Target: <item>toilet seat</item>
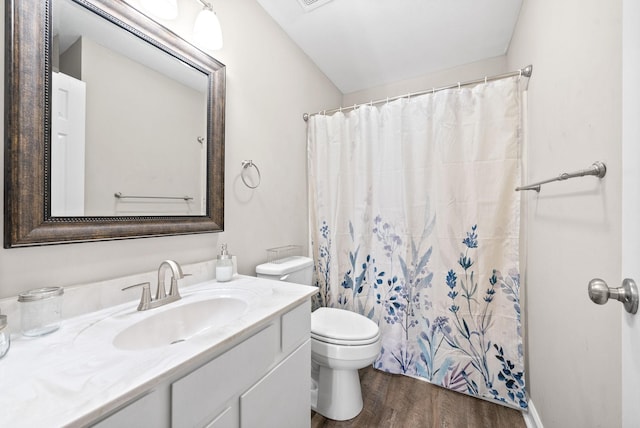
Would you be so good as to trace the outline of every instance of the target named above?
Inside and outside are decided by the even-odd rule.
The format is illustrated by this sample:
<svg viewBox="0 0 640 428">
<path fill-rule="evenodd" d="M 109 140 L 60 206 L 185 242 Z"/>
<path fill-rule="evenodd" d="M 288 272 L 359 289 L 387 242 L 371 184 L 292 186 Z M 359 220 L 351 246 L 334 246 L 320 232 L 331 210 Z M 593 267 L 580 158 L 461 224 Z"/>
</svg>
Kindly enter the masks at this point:
<svg viewBox="0 0 640 428">
<path fill-rule="evenodd" d="M 364 316 L 347 310 L 332 308 L 322 307 L 313 312 L 311 316 L 311 335 L 312 339 L 331 344 L 350 346 L 367 345 L 376 342 L 380 337 L 379 329 L 376 323 Z"/>
<path fill-rule="evenodd" d="M 311 338 L 325 343 L 330 344 L 348 346 L 359 346 L 368 345 L 374 343 L 379 340 L 379 334 L 370 339 L 356 340 L 341 340 L 333 338 L 329 338 L 311 333 Z"/>
</svg>

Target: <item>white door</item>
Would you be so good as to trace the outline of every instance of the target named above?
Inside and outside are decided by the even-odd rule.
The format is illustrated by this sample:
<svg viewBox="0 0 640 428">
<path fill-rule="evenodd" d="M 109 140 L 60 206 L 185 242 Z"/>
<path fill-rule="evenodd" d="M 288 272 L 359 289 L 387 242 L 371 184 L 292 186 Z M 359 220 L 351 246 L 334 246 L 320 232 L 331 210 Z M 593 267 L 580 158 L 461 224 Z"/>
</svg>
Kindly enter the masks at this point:
<svg viewBox="0 0 640 428">
<path fill-rule="evenodd" d="M 622 197 L 622 273 L 624 278 L 632 278 L 640 285 L 640 78 L 640 25 L 640 3 L 636 0 L 623 0 L 623 65 L 622 88 L 623 105 L 622 136 L 623 190 Z M 623 311 L 622 322 L 622 365 L 622 424 L 624 428 L 640 427 L 640 312 L 634 316 Z"/>
<path fill-rule="evenodd" d="M 62 73 L 52 72 L 52 102 L 51 161 L 51 216 L 84 216 L 85 154 L 85 100 L 86 86 L 84 82 Z"/>
</svg>

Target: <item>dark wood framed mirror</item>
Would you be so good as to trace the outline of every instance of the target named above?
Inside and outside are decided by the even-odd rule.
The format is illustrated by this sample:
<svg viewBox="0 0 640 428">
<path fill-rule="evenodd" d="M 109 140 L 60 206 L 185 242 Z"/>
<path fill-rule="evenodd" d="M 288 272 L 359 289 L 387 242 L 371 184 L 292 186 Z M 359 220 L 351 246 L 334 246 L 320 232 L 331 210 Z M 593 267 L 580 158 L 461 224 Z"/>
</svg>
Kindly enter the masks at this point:
<svg viewBox="0 0 640 428">
<path fill-rule="evenodd" d="M 223 230 L 224 190 L 225 66 L 121 0 L 6 0 L 5 5 L 5 166 L 4 248 L 39 245 L 213 232 Z M 202 123 L 193 135 L 180 135 L 173 139 L 198 141 L 202 155 L 197 168 L 184 167 L 184 161 L 165 154 L 168 159 L 158 160 L 156 149 L 131 162 L 128 155 L 140 151 L 134 141 L 120 144 L 125 151 L 112 157 L 123 161 L 105 167 L 105 154 L 90 147 L 116 147 L 121 139 L 120 133 L 112 135 L 105 141 L 93 142 L 105 136 L 109 129 L 122 130 L 138 136 L 137 141 L 148 140 L 160 147 L 156 128 L 177 118 L 186 108 L 176 107 L 172 95 L 162 95 L 166 102 L 163 112 L 170 111 L 166 119 L 154 113 L 144 121 L 138 117 L 132 124 L 121 124 L 109 111 L 92 114 L 102 119 L 102 128 L 95 127 L 88 117 L 80 121 L 94 132 L 85 131 L 87 152 L 81 154 L 86 163 L 84 177 L 68 179 L 72 184 L 82 182 L 80 210 L 66 212 L 56 207 L 52 200 L 52 193 L 57 199 L 58 176 L 68 168 L 54 169 L 52 165 L 58 163 L 52 141 L 52 75 L 57 73 L 61 42 L 54 30 L 59 8 L 57 2 L 67 2 L 67 8 L 76 9 L 117 29 L 124 37 L 146 46 L 154 52 L 148 54 L 132 54 L 139 57 L 162 56 L 176 68 L 186 70 L 192 75 L 200 75 L 202 113 L 194 113 Z M 169 187 L 189 169 L 199 170 L 194 187 L 197 196 L 187 196 Z M 129 182 L 100 184 L 101 188 L 89 187 L 89 179 L 103 178 L 111 170 L 115 178 L 129 176 Z M 169 201 L 186 206 L 178 210 L 145 208 L 149 203 L 145 198 Z M 83 194 L 89 199 L 99 193 L 107 202 L 105 208 L 86 209 L 90 202 L 82 200 Z M 145 170 L 157 172 L 148 180 L 157 186 L 145 191 L 146 182 L 131 171 Z M 125 194 L 137 202 L 138 207 L 121 209 Z M 130 99 L 118 99 L 123 107 L 133 104 Z M 179 123 L 172 128 L 180 127 L 189 130 L 191 126 Z M 112 55 L 103 52 L 96 56 L 103 59 Z M 91 102 L 104 108 L 105 101 Z M 102 64 L 94 68 L 104 71 L 106 66 Z M 87 88 L 92 97 L 95 90 Z"/>
</svg>

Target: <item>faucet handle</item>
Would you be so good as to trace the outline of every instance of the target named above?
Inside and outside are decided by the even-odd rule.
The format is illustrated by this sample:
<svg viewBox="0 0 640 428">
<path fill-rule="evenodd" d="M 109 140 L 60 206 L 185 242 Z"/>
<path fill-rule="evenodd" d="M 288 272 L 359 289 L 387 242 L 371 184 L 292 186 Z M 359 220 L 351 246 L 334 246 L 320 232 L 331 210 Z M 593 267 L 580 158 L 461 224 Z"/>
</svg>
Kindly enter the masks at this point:
<svg viewBox="0 0 640 428">
<path fill-rule="evenodd" d="M 177 278 L 172 276 L 170 290 L 168 296 L 171 297 L 178 296 L 180 299 L 180 295 L 178 285 L 178 280 L 183 279 L 188 276 L 192 276 L 192 274 L 183 274 Z"/>
<path fill-rule="evenodd" d="M 150 287 L 150 283 L 148 282 L 142 282 L 144 283 L 140 283 L 127 286 L 121 289 L 121 291 L 124 291 L 132 288 L 139 287 L 143 287 L 143 290 L 145 286 Z"/>
<path fill-rule="evenodd" d="M 138 311 L 142 311 L 148 309 L 149 309 L 152 301 L 150 289 L 150 282 L 143 282 L 145 283 L 140 283 L 132 285 L 122 288 L 122 291 L 132 288 L 137 287 L 142 287 L 142 293 L 141 297 L 140 302 L 137 309 Z"/>
</svg>

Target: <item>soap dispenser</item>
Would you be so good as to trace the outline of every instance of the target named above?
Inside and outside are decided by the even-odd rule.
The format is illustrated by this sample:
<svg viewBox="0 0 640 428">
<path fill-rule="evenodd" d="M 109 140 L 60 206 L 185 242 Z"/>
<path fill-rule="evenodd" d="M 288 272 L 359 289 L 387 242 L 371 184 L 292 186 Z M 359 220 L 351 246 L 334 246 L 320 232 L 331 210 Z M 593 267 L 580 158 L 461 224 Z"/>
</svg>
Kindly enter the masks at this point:
<svg viewBox="0 0 640 428">
<path fill-rule="evenodd" d="M 233 273 L 233 265 L 232 256 L 228 253 L 227 248 L 227 244 L 221 244 L 221 253 L 217 256 L 216 269 L 216 280 L 219 282 L 225 282 L 231 280 Z"/>
</svg>

